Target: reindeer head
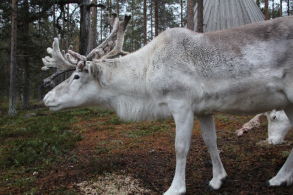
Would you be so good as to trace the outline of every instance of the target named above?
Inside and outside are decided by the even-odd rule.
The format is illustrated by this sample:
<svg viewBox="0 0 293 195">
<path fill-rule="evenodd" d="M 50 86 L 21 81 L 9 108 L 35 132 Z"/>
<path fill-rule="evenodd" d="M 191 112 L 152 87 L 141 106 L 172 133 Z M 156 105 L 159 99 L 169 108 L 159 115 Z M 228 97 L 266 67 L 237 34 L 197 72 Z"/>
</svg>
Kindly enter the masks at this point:
<svg viewBox="0 0 293 195">
<path fill-rule="evenodd" d="M 96 97 L 100 92 L 101 85 L 98 79 L 95 79 L 91 73 L 99 59 L 103 61 L 114 58 L 120 55 L 126 55 L 128 52 L 123 51 L 122 48 L 124 40 L 124 35 L 127 25 L 131 18 L 131 14 L 126 14 L 123 21 L 120 21 L 115 13 L 110 18 L 107 13 L 103 15 L 113 28 L 111 33 L 103 43 L 93 50 L 86 56 L 81 55 L 71 50 L 71 46 L 68 51 L 65 55 L 65 51 L 60 52 L 58 39 L 55 38 L 51 48 L 47 48 L 47 52 L 53 57 L 46 57 L 42 59 L 45 66 L 41 70 L 47 70 L 53 66 L 59 70 L 54 74 L 44 80 L 44 85 L 46 86 L 51 83 L 54 78 L 67 71 L 75 70 L 71 76 L 66 80 L 53 89 L 45 95 L 44 100 L 45 105 L 49 107 L 50 109 L 55 111 L 86 106 L 97 104 Z"/>
<path fill-rule="evenodd" d="M 286 135 L 291 128 L 292 130 L 292 126 L 287 116 L 283 110 L 282 111 L 278 111 L 274 110 L 270 112 L 267 112 L 266 114 L 268 121 L 268 140 L 269 144 L 273 144 L 274 145 L 278 144 L 282 144 Z"/>
</svg>

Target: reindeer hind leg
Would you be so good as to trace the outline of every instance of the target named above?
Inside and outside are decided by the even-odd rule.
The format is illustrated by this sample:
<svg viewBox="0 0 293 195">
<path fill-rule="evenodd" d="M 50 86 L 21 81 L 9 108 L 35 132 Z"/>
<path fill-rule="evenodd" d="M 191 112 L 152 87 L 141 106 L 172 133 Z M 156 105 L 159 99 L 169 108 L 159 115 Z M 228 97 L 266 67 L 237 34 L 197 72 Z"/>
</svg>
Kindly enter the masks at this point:
<svg viewBox="0 0 293 195">
<path fill-rule="evenodd" d="M 227 176 L 227 174 L 222 164 L 219 154 L 217 146 L 217 141 L 215 127 L 214 121 L 214 117 L 211 115 L 207 116 L 197 116 L 198 121 L 199 121 L 202 133 L 202 136 L 207 147 L 209 151 L 211 157 L 213 169 L 213 177 L 206 187 L 209 190 L 216 190 L 220 188 L 225 180 Z"/>
<path fill-rule="evenodd" d="M 293 149 L 292 149 L 290 154 L 285 163 L 279 171 L 275 177 L 274 177 L 266 183 L 269 186 L 278 186 L 289 185 L 293 183 Z M 284 110 L 287 116 L 290 121 L 291 125 L 293 125 L 293 105 L 288 105 Z"/>
</svg>

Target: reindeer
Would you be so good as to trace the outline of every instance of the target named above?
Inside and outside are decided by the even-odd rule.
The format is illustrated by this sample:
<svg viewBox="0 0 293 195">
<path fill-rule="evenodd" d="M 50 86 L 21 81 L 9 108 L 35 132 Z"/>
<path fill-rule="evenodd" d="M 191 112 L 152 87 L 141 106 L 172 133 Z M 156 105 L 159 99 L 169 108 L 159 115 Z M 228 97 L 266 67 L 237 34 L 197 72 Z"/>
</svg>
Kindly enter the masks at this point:
<svg viewBox="0 0 293 195">
<path fill-rule="evenodd" d="M 260 117 L 265 115 L 268 121 L 268 136 L 267 140 L 269 144 L 275 145 L 282 144 L 286 135 L 292 128 L 292 126 L 287 116 L 283 110 L 279 111 L 274 110 L 267 112 L 259 114 L 258 114 L 248 122 L 243 125 L 243 127 L 235 131 L 235 134 L 239 137 L 243 136 L 244 133 L 246 133 L 251 130 L 259 127 L 260 125 Z"/>
<path fill-rule="evenodd" d="M 208 184 L 209 189 L 219 189 L 227 176 L 218 152 L 214 119 L 214 113 L 219 112 L 235 115 L 244 115 L 261 113 L 275 109 L 284 111 L 293 125 L 293 57 L 292 53 L 293 43 L 293 15 L 268 21 L 250 24 L 226 30 L 201 34 L 186 29 L 176 28 L 164 31 L 148 44 L 139 50 L 119 58 L 109 59 L 109 54 L 101 56 L 96 48 L 86 57 L 69 50 L 65 57 L 60 52 L 57 39 L 54 40 L 53 47 L 47 50 L 53 56 L 44 58 L 45 69 L 49 67 L 77 67 L 71 77 L 46 94 L 44 98 L 45 105 L 54 111 L 97 105 L 114 109 L 121 118 L 134 121 L 151 120 L 157 118 L 173 117 L 176 124 L 176 136 L 175 140 L 176 162 L 175 174 L 170 188 L 166 191 L 164 195 L 174 195 L 185 194 L 186 190 L 185 175 L 186 159 L 189 149 L 195 115 L 199 122 L 203 138 L 211 157 L 213 169 L 213 177 Z M 293 151 L 290 155 L 278 174 L 266 183 L 270 186 L 290 185 L 293 181 Z M 115 20 L 115 25 L 128 23 Z M 119 32 L 114 28 L 113 32 Z"/>
</svg>

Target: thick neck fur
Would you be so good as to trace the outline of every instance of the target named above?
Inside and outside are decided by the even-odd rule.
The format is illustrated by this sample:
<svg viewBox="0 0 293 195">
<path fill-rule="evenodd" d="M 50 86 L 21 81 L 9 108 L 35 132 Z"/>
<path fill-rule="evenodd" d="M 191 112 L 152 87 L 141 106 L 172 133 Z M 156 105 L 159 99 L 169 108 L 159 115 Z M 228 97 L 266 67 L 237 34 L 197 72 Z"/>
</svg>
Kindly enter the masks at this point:
<svg viewBox="0 0 293 195">
<path fill-rule="evenodd" d="M 94 62 L 91 69 L 93 74 L 98 79 L 101 86 L 101 95 L 99 99 L 100 104 L 114 109 L 121 118 L 134 121 L 149 120 L 166 114 L 162 111 L 157 112 L 155 101 L 152 98 L 152 92 L 147 89 L 146 82 L 148 76 L 147 72 L 151 63 L 151 57 L 155 46 L 155 42 L 151 42 L 151 43 L 139 50 L 124 57 L 111 60 L 95 61 Z"/>
</svg>

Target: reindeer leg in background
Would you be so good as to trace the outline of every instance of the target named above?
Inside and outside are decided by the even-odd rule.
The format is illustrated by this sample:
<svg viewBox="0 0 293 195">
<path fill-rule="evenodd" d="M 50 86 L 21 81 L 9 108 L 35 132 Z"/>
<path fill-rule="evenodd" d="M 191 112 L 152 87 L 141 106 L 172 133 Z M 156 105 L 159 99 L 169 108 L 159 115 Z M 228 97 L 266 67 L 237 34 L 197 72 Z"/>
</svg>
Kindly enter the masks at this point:
<svg viewBox="0 0 293 195">
<path fill-rule="evenodd" d="M 277 175 L 267 182 L 267 185 L 272 186 L 289 185 L 293 183 L 293 149 L 292 149 L 290 154 L 285 163 L 277 174 Z M 293 105 L 289 105 L 291 106 L 287 106 L 284 110 L 292 126 L 293 124 Z"/>
<path fill-rule="evenodd" d="M 222 185 L 224 181 L 227 176 L 227 174 L 222 164 L 218 150 L 217 144 L 217 140 L 215 128 L 214 117 L 213 115 L 209 115 L 205 116 L 197 116 L 197 118 L 200 124 L 203 139 L 207 147 L 211 157 L 213 170 L 213 176 L 212 180 L 208 183 L 207 189 L 216 190 L 214 189 L 219 189 Z"/>
<path fill-rule="evenodd" d="M 285 163 L 277 174 L 277 175 L 267 182 L 265 183 L 269 186 L 285 186 L 289 185 L 293 183 L 293 149 L 292 149 L 290 154 Z"/>
<path fill-rule="evenodd" d="M 263 113 L 262 114 L 258 114 L 252 119 L 248 122 L 244 124 L 242 128 L 238 130 L 235 131 L 235 134 L 239 137 L 243 136 L 243 134 L 248 132 L 249 131 L 255 128 L 258 128 L 260 126 L 260 122 L 259 120 L 262 115 L 266 115 Z"/>
</svg>

